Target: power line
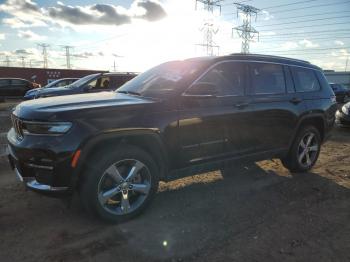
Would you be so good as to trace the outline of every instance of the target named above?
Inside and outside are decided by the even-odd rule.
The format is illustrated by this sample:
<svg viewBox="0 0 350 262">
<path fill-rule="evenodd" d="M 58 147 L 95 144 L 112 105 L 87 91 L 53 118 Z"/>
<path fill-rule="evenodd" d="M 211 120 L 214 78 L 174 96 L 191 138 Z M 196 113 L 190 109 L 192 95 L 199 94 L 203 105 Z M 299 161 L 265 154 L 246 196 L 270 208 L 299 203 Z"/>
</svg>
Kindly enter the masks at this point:
<svg viewBox="0 0 350 262">
<path fill-rule="evenodd" d="M 306 38 L 314 40 L 328 40 L 332 41 L 336 40 L 349 39 L 350 37 L 350 36 L 339 37 L 339 39 L 331 39 L 329 35 L 326 36 L 328 37 L 309 37 L 311 36 L 303 37 L 298 39 L 294 38 L 292 40 L 296 41 L 303 40 Z M 286 38 L 277 39 L 273 39 L 274 42 L 284 42 L 288 40 L 288 39 L 292 39 L 289 37 L 284 37 Z"/>
<path fill-rule="evenodd" d="M 333 33 L 337 32 L 341 32 L 345 33 L 350 32 L 350 29 L 339 29 L 329 31 L 331 30 L 314 31 L 298 32 L 281 33 L 279 33 L 275 35 L 270 35 L 266 36 L 262 35 L 261 37 L 278 37 L 284 35 L 295 35 L 306 34 L 323 33 L 329 33 L 329 32 Z"/>
<path fill-rule="evenodd" d="M 287 6 L 299 4 L 302 4 L 310 2 L 319 1 L 317 0 L 305 0 L 307 1 L 303 0 L 305 1 L 300 1 L 292 3 L 285 4 L 272 6 L 264 7 L 260 9 L 269 9 L 282 7 Z"/>
<path fill-rule="evenodd" d="M 327 4 L 322 4 L 309 6 L 297 8 L 291 9 L 287 9 L 279 11 L 277 12 L 282 13 L 287 12 L 294 11 L 302 9 L 304 10 L 305 9 L 321 7 L 328 6 L 334 6 L 338 4 L 340 4 L 349 3 L 350 1 L 345 1 L 343 2 L 339 2 Z"/>
<path fill-rule="evenodd" d="M 283 17 L 277 19 L 279 20 L 286 20 L 298 18 L 309 17 L 317 16 L 321 15 L 334 14 L 334 12 L 323 12 L 325 13 L 320 13 L 312 14 L 297 16 L 287 17 Z M 348 13 L 350 12 L 350 9 L 349 11 L 345 11 L 337 12 L 337 14 Z"/>
<path fill-rule="evenodd" d="M 315 51 L 332 50 L 338 50 L 350 48 L 350 46 L 341 46 L 343 47 L 325 48 L 315 48 L 301 49 L 291 50 L 289 51 L 296 52 L 308 52 L 308 50 Z M 262 50 L 260 51 L 264 51 L 281 52 L 286 52 L 286 50 L 278 50 L 268 49 L 264 49 L 266 50 Z"/>
<path fill-rule="evenodd" d="M 311 27 L 315 27 L 315 25 L 303 25 L 305 26 L 291 27 L 275 28 L 273 30 L 280 30 L 293 29 L 297 29 Z M 342 25 L 340 24 L 349 24 L 349 22 L 338 22 L 340 23 L 335 23 L 321 24 L 317 25 L 318 27 L 323 26 Z M 271 30 L 262 30 L 259 32 L 264 32 L 271 31 Z"/>
<path fill-rule="evenodd" d="M 345 18 L 349 18 L 349 16 L 338 16 L 334 17 L 322 18 L 316 19 L 312 19 L 296 21 L 281 23 L 269 24 L 265 25 L 261 25 L 261 27 L 272 26 L 279 25 L 290 24 L 306 22 L 310 22 L 326 20 L 336 19 Z"/>
</svg>

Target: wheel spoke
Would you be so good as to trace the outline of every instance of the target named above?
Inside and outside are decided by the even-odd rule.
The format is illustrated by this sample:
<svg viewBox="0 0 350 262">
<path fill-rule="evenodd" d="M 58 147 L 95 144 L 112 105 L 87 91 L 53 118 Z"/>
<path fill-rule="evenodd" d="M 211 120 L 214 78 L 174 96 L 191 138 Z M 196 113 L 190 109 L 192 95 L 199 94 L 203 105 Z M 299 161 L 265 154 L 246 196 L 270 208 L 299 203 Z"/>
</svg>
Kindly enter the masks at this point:
<svg viewBox="0 0 350 262">
<path fill-rule="evenodd" d="M 311 165 L 311 161 L 309 153 L 304 154 L 306 155 L 306 163 L 309 167 Z"/>
<path fill-rule="evenodd" d="M 305 156 L 305 151 L 302 151 L 299 156 L 298 161 L 299 159 L 299 163 L 302 163 L 302 161 Z"/>
<path fill-rule="evenodd" d="M 117 187 L 115 187 L 99 194 L 99 199 L 102 204 L 104 204 L 111 198 L 120 192 L 120 189 Z"/>
<path fill-rule="evenodd" d="M 139 172 L 144 166 L 141 162 L 137 161 L 136 161 L 134 165 L 132 167 L 126 179 L 128 181 L 132 180 Z"/>
<path fill-rule="evenodd" d="M 312 139 L 314 138 L 314 134 L 311 133 L 308 137 L 307 140 L 306 145 L 307 147 L 311 145 Z"/>
<path fill-rule="evenodd" d="M 300 147 L 301 145 L 302 149 L 305 149 L 306 147 L 306 145 L 303 138 L 300 143 Z"/>
<path fill-rule="evenodd" d="M 311 146 L 309 147 L 309 151 L 318 151 L 318 146 L 316 145 Z"/>
<path fill-rule="evenodd" d="M 106 171 L 107 174 L 118 184 L 120 184 L 123 180 L 123 178 L 119 172 L 116 166 L 115 165 L 111 165 Z"/>
<path fill-rule="evenodd" d="M 148 193 L 150 189 L 150 185 L 148 184 L 131 184 L 132 188 L 132 190 L 138 192 L 142 194 L 146 194 L 144 195 L 148 194 Z"/>
<path fill-rule="evenodd" d="M 125 213 L 127 213 L 130 208 L 130 205 L 128 197 L 128 192 L 126 191 L 124 192 L 122 192 L 121 207 L 122 211 Z"/>
</svg>

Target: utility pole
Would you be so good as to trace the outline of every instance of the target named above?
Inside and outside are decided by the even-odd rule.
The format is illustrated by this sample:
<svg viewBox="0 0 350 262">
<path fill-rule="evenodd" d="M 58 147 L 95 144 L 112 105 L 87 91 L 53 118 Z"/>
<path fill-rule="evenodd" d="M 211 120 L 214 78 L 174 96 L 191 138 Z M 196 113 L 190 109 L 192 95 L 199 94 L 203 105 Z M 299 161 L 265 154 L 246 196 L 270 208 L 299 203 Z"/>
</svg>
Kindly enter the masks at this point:
<svg viewBox="0 0 350 262">
<path fill-rule="evenodd" d="M 47 49 L 50 45 L 48 44 L 42 43 L 37 45 L 42 48 L 43 62 L 43 68 L 47 68 L 48 66 L 48 58 Z"/>
<path fill-rule="evenodd" d="M 63 46 L 61 47 L 65 49 L 66 63 L 66 65 L 67 69 L 71 69 L 70 56 L 70 49 L 74 47 L 72 46 L 71 46 L 65 45 L 67 46 Z"/>
<path fill-rule="evenodd" d="M 21 59 L 22 66 L 24 69 L 25 65 L 25 57 L 23 56 L 20 57 Z"/>
<path fill-rule="evenodd" d="M 200 44 L 196 44 L 199 46 L 203 47 L 206 51 L 206 55 L 211 56 L 215 55 L 214 54 L 214 50 L 217 49 L 217 55 L 219 52 L 219 46 L 215 44 L 214 37 L 217 33 L 219 29 L 214 24 L 214 22 L 212 18 L 214 11 L 215 8 L 218 8 L 221 14 L 221 2 L 224 0 L 196 0 L 195 4 L 195 8 L 197 11 L 198 7 L 198 3 L 200 3 L 204 5 L 204 9 L 207 13 L 207 18 L 204 20 L 203 25 L 200 29 L 203 33 L 203 42 Z"/>
<path fill-rule="evenodd" d="M 350 55 L 348 55 L 346 60 L 345 71 L 346 73 L 347 71 L 348 64 L 349 56 Z"/>
<path fill-rule="evenodd" d="M 260 11 L 261 10 L 252 6 L 239 3 L 235 3 L 237 10 L 237 16 L 238 18 L 240 12 L 243 16 L 243 25 L 233 28 L 232 29 L 232 33 L 233 35 L 233 30 L 236 30 L 240 38 L 242 38 L 242 42 L 241 53 L 245 54 L 249 53 L 249 45 L 250 41 L 252 41 L 257 34 L 258 36 L 258 41 L 259 39 L 259 33 L 251 24 L 251 20 L 252 16 L 255 16 L 255 20 L 257 19 L 257 15 Z"/>
</svg>

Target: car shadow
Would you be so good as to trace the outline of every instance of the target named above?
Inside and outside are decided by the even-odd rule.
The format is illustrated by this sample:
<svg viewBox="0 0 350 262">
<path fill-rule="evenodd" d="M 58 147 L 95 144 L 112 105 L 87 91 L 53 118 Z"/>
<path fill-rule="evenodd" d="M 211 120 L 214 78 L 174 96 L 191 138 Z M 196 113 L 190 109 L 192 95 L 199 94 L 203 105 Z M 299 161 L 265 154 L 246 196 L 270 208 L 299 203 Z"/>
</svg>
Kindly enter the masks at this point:
<svg viewBox="0 0 350 262">
<path fill-rule="evenodd" d="M 174 258 L 198 259 L 203 260 L 206 254 L 210 254 L 219 250 L 233 241 L 236 245 L 240 246 L 240 254 L 249 255 L 249 249 L 245 249 L 239 239 L 250 244 L 256 237 L 267 238 L 260 246 L 255 246 L 257 254 L 265 255 L 263 247 L 267 250 L 274 249 L 279 253 L 278 246 L 284 243 L 284 250 L 291 249 L 290 243 L 305 236 L 305 232 L 309 231 L 316 236 L 309 241 L 315 242 L 319 236 L 329 241 L 329 237 L 324 235 L 330 230 L 329 223 L 323 224 L 323 217 L 329 219 L 329 215 L 316 216 L 317 210 L 327 211 L 329 202 L 350 198 L 349 190 L 315 173 L 290 174 L 287 170 L 273 169 L 280 163 L 270 161 L 263 169 L 258 163 L 227 166 L 220 171 L 196 175 L 161 184 L 159 192 L 150 206 L 142 215 L 131 221 L 118 225 L 102 225 L 100 230 L 114 233 L 107 233 L 106 236 L 121 237 L 125 240 L 103 251 L 104 256 L 116 258 L 123 258 L 125 262 L 135 256 L 147 260 L 153 260 Z M 337 215 L 343 216 L 346 214 L 337 212 Z"/>
</svg>

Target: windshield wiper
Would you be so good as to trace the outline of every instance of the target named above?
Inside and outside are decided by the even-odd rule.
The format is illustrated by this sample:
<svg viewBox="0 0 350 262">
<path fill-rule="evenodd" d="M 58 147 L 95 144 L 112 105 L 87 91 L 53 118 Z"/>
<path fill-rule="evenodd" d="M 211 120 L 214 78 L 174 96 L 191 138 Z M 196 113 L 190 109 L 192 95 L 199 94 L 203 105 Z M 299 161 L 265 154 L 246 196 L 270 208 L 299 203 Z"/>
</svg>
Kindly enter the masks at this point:
<svg viewBox="0 0 350 262">
<path fill-rule="evenodd" d="M 127 91 L 121 90 L 119 91 L 120 90 L 116 91 L 119 93 L 128 94 L 139 96 L 143 96 L 139 93 L 134 91 Z"/>
</svg>

